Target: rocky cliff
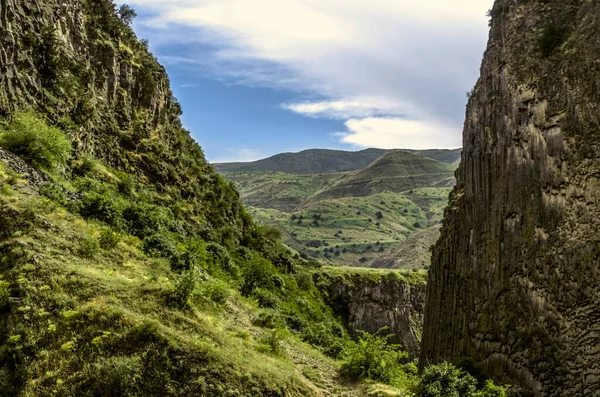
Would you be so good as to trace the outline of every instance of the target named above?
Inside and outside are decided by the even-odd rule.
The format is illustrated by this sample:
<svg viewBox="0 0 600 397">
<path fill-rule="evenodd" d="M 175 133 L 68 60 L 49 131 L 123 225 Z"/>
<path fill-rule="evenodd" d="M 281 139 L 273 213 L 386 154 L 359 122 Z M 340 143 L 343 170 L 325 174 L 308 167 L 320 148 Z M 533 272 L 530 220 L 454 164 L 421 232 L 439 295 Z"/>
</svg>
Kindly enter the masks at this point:
<svg viewBox="0 0 600 397">
<path fill-rule="evenodd" d="M 170 90 L 168 75 L 148 49 L 148 43 L 137 39 L 125 16 L 120 16 L 111 0 L 1 0 L 0 5 L 0 116 L 9 116 L 23 109 L 32 108 L 53 124 L 68 132 L 78 155 L 84 154 L 105 162 L 115 168 L 136 175 L 163 194 L 186 201 L 190 204 L 185 210 L 190 230 L 202 230 L 205 238 L 241 239 L 242 232 L 251 221 L 244 215 L 237 195 L 231 187 L 223 181 L 206 162 L 202 151 L 180 123 L 181 108 Z"/>
<path fill-rule="evenodd" d="M 491 12 L 491 33 L 481 69 L 481 76 L 470 98 L 466 113 L 462 162 L 457 173 L 457 184 L 446 211 L 441 237 L 435 246 L 429 280 L 422 348 L 422 364 L 466 357 L 473 358 L 499 380 L 514 382 L 538 396 L 585 396 L 600 395 L 600 113 L 600 2 L 587 0 L 561 0 L 531 1 L 497 0 Z"/>
<path fill-rule="evenodd" d="M 383 271 L 363 269 L 352 269 L 327 268 L 315 274 L 315 282 L 325 297 L 327 303 L 333 308 L 335 313 L 342 317 L 347 325 L 350 333 L 356 336 L 356 331 L 363 331 L 374 334 L 384 327 L 389 329 L 381 334 L 391 334 L 390 343 L 399 344 L 414 358 L 419 356 L 419 347 L 422 329 L 426 287 L 426 277 L 421 273 L 413 272 Z"/>
</svg>

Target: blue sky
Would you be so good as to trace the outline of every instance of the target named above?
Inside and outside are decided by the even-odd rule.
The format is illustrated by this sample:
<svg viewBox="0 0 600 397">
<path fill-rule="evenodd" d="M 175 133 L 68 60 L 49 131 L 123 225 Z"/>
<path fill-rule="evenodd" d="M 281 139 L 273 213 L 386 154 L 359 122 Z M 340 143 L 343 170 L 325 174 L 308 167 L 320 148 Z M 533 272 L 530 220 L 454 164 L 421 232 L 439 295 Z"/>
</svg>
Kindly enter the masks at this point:
<svg viewBox="0 0 600 397">
<path fill-rule="evenodd" d="M 170 74 L 173 91 L 183 106 L 183 122 L 203 148 L 209 161 L 250 161 L 278 153 L 313 148 L 329 148 L 356 150 L 368 147 L 395 148 L 460 148 L 466 95 L 477 79 L 488 31 L 486 13 L 493 0 L 422 0 L 418 2 L 406 0 L 129 0 L 139 14 L 133 26 L 139 37 L 148 39 L 152 50 Z"/>
</svg>

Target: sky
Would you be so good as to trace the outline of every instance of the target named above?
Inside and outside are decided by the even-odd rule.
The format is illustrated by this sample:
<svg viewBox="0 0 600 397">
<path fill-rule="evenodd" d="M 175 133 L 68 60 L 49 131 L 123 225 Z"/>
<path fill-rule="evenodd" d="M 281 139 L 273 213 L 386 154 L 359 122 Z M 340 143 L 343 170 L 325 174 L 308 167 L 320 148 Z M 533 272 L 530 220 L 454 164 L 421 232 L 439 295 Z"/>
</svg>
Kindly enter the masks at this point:
<svg viewBox="0 0 600 397">
<path fill-rule="evenodd" d="M 128 0 L 138 14 L 133 26 L 138 36 L 149 40 L 151 49 L 169 73 L 173 90 L 184 111 L 182 121 L 203 148 L 210 162 L 251 161 L 282 152 L 293 152 L 311 148 L 358 150 L 370 147 L 423 149 L 432 148 L 457 148 L 462 146 L 462 129 L 468 92 L 476 82 L 488 34 L 486 11 L 493 5 L 491 0 L 134 0 Z"/>
</svg>

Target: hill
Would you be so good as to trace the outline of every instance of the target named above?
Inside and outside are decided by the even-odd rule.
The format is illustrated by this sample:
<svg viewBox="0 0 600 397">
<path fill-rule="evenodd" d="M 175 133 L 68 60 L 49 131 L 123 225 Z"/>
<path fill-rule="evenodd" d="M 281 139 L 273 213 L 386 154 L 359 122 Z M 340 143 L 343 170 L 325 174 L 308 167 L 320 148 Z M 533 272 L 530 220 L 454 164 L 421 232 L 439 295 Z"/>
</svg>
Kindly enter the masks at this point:
<svg viewBox="0 0 600 397">
<path fill-rule="evenodd" d="M 349 173 L 338 179 L 333 187 L 323 191 L 315 196 L 313 200 L 321 200 L 327 198 L 338 198 L 352 196 L 365 196 L 385 191 L 389 191 L 398 193 L 421 187 L 433 186 L 453 176 L 456 166 L 444 163 L 416 154 L 400 150 L 394 150 L 388 152 L 361 170 Z"/>
<path fill-rule="evenodd" d="M 244 172 L 276 172 L 305 174 L 338 173 L 358 170 L 365 167 L 389 151 L 381 149 L 367 149 L 355 152 L 321 149 L 311 149 L 295 153 L 284 153 L 253 162 L 241 163 L 218 163 L 212 164 L 218 172 L 226 174 Z M 429 158 L 450 164 L 457 164 L 460 160 L 461 149 L 447 150 L 408 150 L 404 151 L 422 155 Z"/>
<path fill-rule="evenodd" d="M 243 201 L 248 207 L 250 214 L 261 223 L 276 225 L 284 231 L 284 241 L 293 249 L 306 257 L 319 258 L 334 264 L 361 266 L 420 268 L 429 265 L 428 249 L 437 230 L 452 182 L 454 165 L 447 164 L 406 151 L 394 150 L 387 152 L 363 169 L 354 172 L 321 174 L 301 174 L 277 172 L 255 172 L 233 173 L 226 175 L 234 181 Z M 400 252 L 398 260 L 389 260 L 390 252 Z M 413 259 L 403 262 L 400 257 Z"/>
<path fill-rule="evenodd" d="M 345 322 L 328 307 L 312 279 L 317 264 L 290 256 L 272 228 L 257 225 L 245 210 L 236 191 L 205 160 L 203 152 L 180 123 L 181 108 L 173 96 L 165 70 L 129 26 L 133 13 L 126 6 L 118 11 L 111 0 L 23 0 L 0 3 L 0 28 L 9 34 L 0 42 L 0 221 L 0 396 L 287 396 L 366 396 L 371 385 L 342 381 L 338 375 L 344 352 L 356 346 Z M 413 275 L 396 273 L 399 278 L 413 279 Z"/>
</svg>

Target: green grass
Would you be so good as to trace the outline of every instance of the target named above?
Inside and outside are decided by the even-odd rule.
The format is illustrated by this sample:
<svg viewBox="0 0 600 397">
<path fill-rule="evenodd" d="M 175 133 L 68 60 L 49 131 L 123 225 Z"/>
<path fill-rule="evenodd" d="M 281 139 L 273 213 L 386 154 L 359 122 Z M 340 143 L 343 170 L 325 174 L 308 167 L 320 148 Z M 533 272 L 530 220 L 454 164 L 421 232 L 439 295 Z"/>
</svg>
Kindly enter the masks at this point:
<svg viewBox="0 0 600 397">
<path fill-rule="evenodd" d="M 181 304 L 172 301 L 173 292 L 181 277 L 166 258 L 148 256 L 140 239 L 125 233 L 102 245 L 113 228 L 105 223 L 92 219 L 85 219 L 36 192 L 0 162 L 0 217 L 4 223 L 0 240 L 0 275 L 4 313 L 0 325 L 0 389 L 23 395 L 165 395 L 314 396 L 314 385 L 295 364 L 299 360 L 313 360 L 317 365 L 335 369 L 327 376 L 328 387 L 347 388 L 335 381 L 336 362 L 325 360 L 319 351 L 302 342 L 316 325 L 327 324 L 339 326 L 339 337 L 332 339 L 330 330 L 317 338 L 311 332 L 310 340 L 315 346 L 332 345 L 336 339 L 343 345 L 350 341 L 341 324 L 331 313 L 312 284 L 297 287 L 296 276 L 269 268 L 270 276 L 279 273 L 269 292 L 278 303 L 278 309 L 262 309 L 254 291 L 245 297 L 240 292 L 241 281 L 212 267 L 207 267 L 189 299 Z M 292 317 L 299 323 L 288 329 L 287 319 Z M 246 266 L 235 257 L 236 265 Z"/>
<path fill-rule="evenodd" d="M 348 264 L 356 266 L 367 266 L 379 257 L 395 250 L 414 235 L 423 232 L 429 227 L 438 224 L 447 201 L 450 188 L 418 188 L 411 192 L 397 193 L 385 192 L 365 197 L 351 197 L 319 201 L 308 203 L 300 210 L 289 212 L 266 208 L 249 207 L 248 211 L 259 223 L 276 225 L 284 231 L 286 244 L 298 252 L 336 264 Z M 321 215 L 317 226 L 313 222 L 315 214 Z M 319 241 L 319 247 L 310 246 Z M 379 211 L 382 216 L 380 220 L 376 215 Z M 302 224 L 297 222 L 302 217 Z M 340 251 L 339 257 L 334 253 Z M 421 257 L 420 253 L 414 254 Z"/>
</svg>

